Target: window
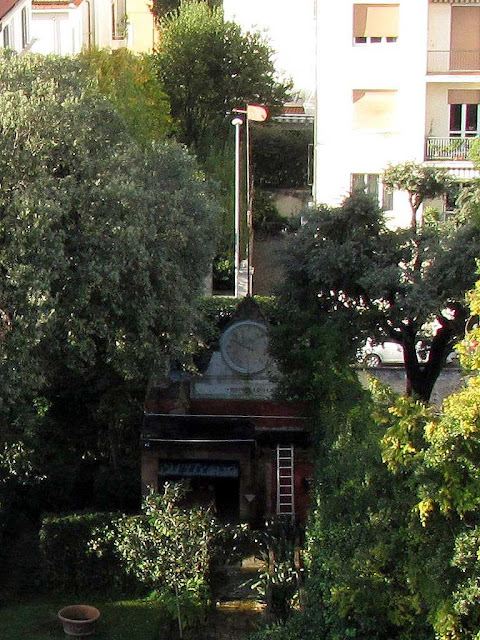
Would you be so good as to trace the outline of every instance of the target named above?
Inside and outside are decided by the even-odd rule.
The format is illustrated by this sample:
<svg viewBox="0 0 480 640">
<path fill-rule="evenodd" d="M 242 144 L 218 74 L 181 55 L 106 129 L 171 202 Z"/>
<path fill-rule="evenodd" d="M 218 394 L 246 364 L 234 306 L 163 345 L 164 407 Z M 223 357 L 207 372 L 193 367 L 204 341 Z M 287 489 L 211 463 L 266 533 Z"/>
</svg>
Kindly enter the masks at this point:
<svg viewBox="0 0 480 640">
<path fill-rule="evenodd" d="M 354 40 L 355 44 L 365 44 L 392 43 L 397 41 L 398 35 L 398 19 L 399 5 L 372 4 L 354 4 L 353 29 Z"/>
<path fill-rule="evenodd" d="M 478 113 L 479 105 L 475 104 L 452 104 L 450 107 L 450 137 L 458 137 L 462 138 L 469 137 L 477 137 L 479 132 L 478 127 Z"/>
<path fill-rule="evenodd" d="M 396 119 L 396 91 L 374 90 L 353 90 L 353 126 L 355 129 L 370 130 L 381 130 L 392 131 L 394 127 Z"/>
<path fill-rule="evenodd" d="M 113 0 L 111 7 L 112 13 L 112 39 L 124 39 L 126 36 L 126 21 L 125 0 Z"/>
<path fill-rule="evenodd" d="M 12 44 L 11 41 L 11 30 L 10 25 L 8 25 L 4 27 L 3 32 L 3 47 L 6 48 L 10 48 Z"/>
<path fill-rule="evenodd" d="M 351 179 L 351 189 L 352 193 L 365 193 L 374 197 L 378 200 L 378 196 L 379 178 L 380 178 L 379 174 L 352 174 Z"/>
<path fill-rule="evenodd" d="M 480 90 L 448 90 L 449 116 L 449 136 L 462 138 L 479 136 L 479 114 L 480 94 Z"/>
<path fill-rule="evenodd" d="M 382 184 L 382 199 L 381 206 L 384 211 L 393 211 L 393 191 Z"/>
<path fill-rule="evenodd" d="M 22 40 L 22 49 L 26 48 L 29 42 L 29 31 L 28 16 L 26 7 L 22 8 L 21 17 Z"/>
<path fill-rule="evenodd" d="M 373 197 L 378 203 L 383 210 L 389 211 L 393 209 L 393 192 L 380 182 L 380 174 L 351 174 L 351 194 L 364 193 Z"/>
</svg>

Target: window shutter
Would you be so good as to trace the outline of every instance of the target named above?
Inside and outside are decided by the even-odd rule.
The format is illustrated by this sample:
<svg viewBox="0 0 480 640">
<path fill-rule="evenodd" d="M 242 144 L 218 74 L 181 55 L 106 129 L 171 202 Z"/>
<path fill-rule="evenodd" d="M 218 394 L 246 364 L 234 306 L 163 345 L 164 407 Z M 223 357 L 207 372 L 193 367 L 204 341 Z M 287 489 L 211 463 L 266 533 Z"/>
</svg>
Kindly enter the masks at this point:
<svg viewBox="0 0 480 640">
<path fill-rule="evenodd" d="M 480 90 L 448 90 L 448 104 L 480 104 Z"/>
<path fill-rule="evenodd" d="M 398 37 L 398 5 L 376 5 L 354 4 L 354 37 Z"/>
</svg>

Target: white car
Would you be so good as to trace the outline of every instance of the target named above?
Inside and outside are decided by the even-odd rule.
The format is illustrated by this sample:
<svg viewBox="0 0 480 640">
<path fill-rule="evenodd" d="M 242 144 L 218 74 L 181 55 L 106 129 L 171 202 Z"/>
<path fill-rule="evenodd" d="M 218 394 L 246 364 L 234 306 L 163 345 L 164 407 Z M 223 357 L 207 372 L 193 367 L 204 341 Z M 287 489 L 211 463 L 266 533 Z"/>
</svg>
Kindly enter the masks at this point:
<svg viewBox="0 0 480 640">
<path fill-rule="evenodd" d="M 368 339 L 365 345 L 358 351 L 358 361 L 368 367 L 377 367 L 383 364 L 393 364 L 404 365 L 404 355 L 403 348 L 399 343 L 387 341 L 382 343 L 373 343 L 371 339 Z M 417 355 L 420 361 L 426 361 L 428 354 L 428 348 L 420 340 L 417 344 Z M 446 360 L 446 364 L 454 363 L 458 358 L 458 354 L 453 350 L 448 356 Z"/>
<path fill-rule="evenodd" d="M 382 364 L 404 364 L 404 359 L 403 348 L 400 344 L 393 342 L 374 343 L 369 339 L 363 347 L 359 351 L 358 358 L 361 363 L 368 367 L 377 367 Z"/>
</svg>

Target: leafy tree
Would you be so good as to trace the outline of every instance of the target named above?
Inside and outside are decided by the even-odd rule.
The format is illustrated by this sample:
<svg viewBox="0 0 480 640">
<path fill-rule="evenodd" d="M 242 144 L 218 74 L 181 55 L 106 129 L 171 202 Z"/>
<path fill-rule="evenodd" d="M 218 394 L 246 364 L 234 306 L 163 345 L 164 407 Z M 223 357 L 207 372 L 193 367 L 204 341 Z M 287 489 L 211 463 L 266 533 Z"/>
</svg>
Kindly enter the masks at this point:
<svg viewBox="0 0 480 640">
<path fill-rule="evenodd" d="M 479 470 L 480 454 L 479 413 L 480 374 L 480 330 L 477 322 L 467 333 L 465 339 L 458 348 L 463 363 L 470 373 L 463 389 L 446 399 L 439 414 L 430 414 L 427 421 L 420 421 L 410 412 L 395 412 L 396 422 L 388 428 L 383 439 L 383 459 L 399 481 L 409 483 L 414 500 L 413 511 L 422 524 L 425 535 L 433 537 L 433 544 L 427 553 L 424 565 L 429 573 L 436 568 L 437 574 L 417 582 L 427 609 L 429 619 L 438 638 L 477 639 L 480 620 L 480 566 L 479 559 L 480 529 Z M 480 308 L 480 282 L 476 282 L 475 288 L 468 296 L 472 318 L 478 319 Z"/>
<path fill-rule="evenodd" d="M 225 21 L 222 10 L 199 0 L 183 0 L 178 11 L 169 14 L 161 19 L 159 25 L 159 44 L 155 58 L 159 76 L 171 101 L 172 115 L 178 123 L 181 141 L 197 150 L 205 157 L 210 144 L 220 137 L 227 137 L 231 128 L 225 117 L 226 113 L 236 107 L 244 108 L 250 102 L 263 104 L 269 107 L 277 107 L 285 101 L 289 87 L 276 81 L 271 49 L 258 32 L 242 34 L 240 27 L 233 22 Z"/>
<path fill-rule="evenodd" d="M 312 216 L 310 222 L 298 231 L 286 253 L 286 279 L 282 294 L 283 304 L 294 309 L 299 341 L 312 323 L 319 324 L 334 319 L 344 336 L 345 347 L 353 361 L 359 342 L 371 334 L 378 339 L 395 341 L 403 346 L 407 381 L 406 392 L 427 402 L 447 356 L 458 338 L 463 336 L 466 313 L 464 294 L 474 283 L 475 261 L 480 251 L 480 229 L 474 220 L 459 226 L 430 225 L 418 230 L 411 229 L 392 231 L 386 228 L 382 214 L 372 199 L 362 193 L 349 197 L 339 209 L 322 209 Z M 438 328 L 434 331 L 426 363 L 419 362 L 415 347 L 426 324 L 435 321 Z"/>
<path fill-rule="evenodd" d="M 161 367 L 173 353 L 182 350 L 194 323 L 196 304 L 212 256 L 211 221 L 217 211 L 207 184 L 192 158 L 176 144 L 157 144 L 145 149 L 138 145 L 112 105 L 98 93 L 90 71 L 80 59 L 0 55 L 0 214 L 0 295 L 3 323 L 3 338 L 0 342 L 2 440 L 8 447 L 2 467 L 7 479 L 22 478 L 31 487 L 30 477 L 57 481 L 52 495 L 41 489 L 34 495 L 59 509 L 77 494 L 78 480 L 90 476 L 82 471 L 110 469 L 110 490 L 118 482 L 117 499 L 121 500 L 120 476 L 125 463 L 138 453 L 137 430 L 146 383 L 155 366 Z M 91 500 L 91 489 L 82 485 L 86 500 Z"/>
<path fill-rule="evenodd" d="M 305 608 L 284 627 L 256 636 L 287 640 L 346 637 L 359 639 L 403 638 L 477 640 L 480 616 L 479 510 L 479 412 L 480 330 L 477 323 L 480 310 L 480 283 L 476 283 L 475 290 L 467 295 L 472 316 L 466 338 L 458 350 L 471 375 L 462 390 L 446 399 L 440 413 L 406 397 L 397 397 L 376 383 L 370 399 L 359 387 L 345 359 L 342 337 L 331 318 L 320 326 L 312 324 L 301 340 L 295 339 L 297 317 L 287 308 L 284 324 L 277 329 L 276 352 L 283 366 L 284 390 L 289 397 L 306 397 L 313 430 L 316 469 L 312 490 L 313 501 L 305 551 L 308 571 Z"/>
<path fill-rule="evenodd" d="M 410 226 L 413 231 L 424 226 L 423 216 L 418 220 L 420 208 L 426 200 L 433 199 L 446 193 L 450 185 L 449 177 L 446 171 L 433 167 L 427 167 L 423 165 L 412 162 L 407 162 L 403 164 L 390 166 L 386 169 L 383 175 L 383 184 L 393 190 L 402 190 L 407 192 L 411 210 L 411 219 Z"/>
<path fill-rule="evenodd" d="M 181 505 L 186 496 L 188 487 L 180 484 L 166 484 L 162 494 L 150 493 L 143 501 L 143 514 L 139 516 L 123 516 L 113 521 L 111 525 L 99 530 L 90 544 L 99 556 L 113 544 L 114 554 L 118 556 L 126 571 L 147 587 L 156 591 L 157 596 L 168 602 L 167 597 L 175 598 L 176 604 L 172 612 L 177 619 L 181 639 L 185 625 L 198 627 L 205 615 L 208 598 L 207 576 L 210 564 L 212 540 L 216 531 L 215 523 L 209 511 L 199 506 L 187 508 Z"/>
<path fill-rule="evenodd" d="M 306 129 L 290 130 L 278 123 L 268 123 L 251 126 L 252 136 L 252 162 L 255 184 L 263 188 L 301 188 L 306 186 L 308 182 L 308 145 L 313 142 L 313 132 L 311 128 Z"/>
<path fill-rule="evenodd" d="M 174 11 L 178 9 L 181 3 L 181 0 L 154 0 L 152 7 L 152 12 L 157 19 L 161 18 L 168 13 Z M 222 7 L 222 0 L 202 0 L 207 2 L 210 6 L 215 7 Z"/>
<path fill-rule="evenodd" d="M 101 95 L 105 96 L 114 106 L 117 112 L 124 120 L 127 126 L 138 142 L 144 145 L 149 144 L 153 141 L 163 140 L 172 133 L 172 123 L 169 102 L 158 79 L 150 57 L 136 55 L 124 48 L 115 50 L 99 49 L 89 49 L 82 52 L 79 57 L 86 63 L 94 76 L 96 87 Z"/>
</svg>

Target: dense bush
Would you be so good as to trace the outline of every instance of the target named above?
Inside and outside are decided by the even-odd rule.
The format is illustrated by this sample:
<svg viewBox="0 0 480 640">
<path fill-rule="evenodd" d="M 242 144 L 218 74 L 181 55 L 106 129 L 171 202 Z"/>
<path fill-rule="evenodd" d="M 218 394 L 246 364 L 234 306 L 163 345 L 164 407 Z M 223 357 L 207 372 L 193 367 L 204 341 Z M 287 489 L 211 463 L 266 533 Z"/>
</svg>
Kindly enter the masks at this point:
<svg viewBox="0 0 480 640">
<path fill-rule="evenodd" d="M 256 237 L 274 236 L 290 228 L 290 221 L 285 216 L 281 215 L 275 203 L 272 195 L 261 189 L 256 189 L 254 193 L 253 206 L 253 227 L 256 233 Z"/>
<path fill-rule="evenodd" d="M 122 516 L 110 521 L 95 530 L 90 546 L 99 558 L 114 555 L 120 562 L 122 571 L 133 577 L 156 597 L 160 598 L 178 619 L 181 635 L 184 627 L 201 628 L 205 621 L 206 608 L 209 601 L 208 578 L 211 560 L 211 546 L 216 530 L 216 525 L 209 511 L 200 507 L 184 507 L 189 485 L 183 483 L 173 484 L 166 483 L 162 494 L 150 493 L 143 501 L 143 514 L 134 516 Z"/>
<path fill-rule="evenodd" d="M 105 527 L 97 529 L 91 545 L 100 557 L 112 548 L 127 573 L 133 575 L 150 589 L 165 590 L 191 590 L 201 592 L 206 585 L 210 561 L 209 556 L 210 545 L 214 531 L 214 524 L 208 511 L 199 507 L 184 508 L 181 503 L 185 499 L 188 489 L 187 485 L 165 483 L 163 493 L 157 494 L 152 492 L 143 500 L 142 515 L 130 516 L 126 515 L 107 522 Z"/>
<path fill-rule="evenodd" d="M 299 188 L 306 187 L 308 180 L 308 145 L 313 143 L 313 129 L 293 130 L 287 130 L 279 123 L 259 126 L 252 126 L 252 152 L 253 170 L 256 184 L 263 188 Z"/>
<path fill-rule="evenodd" d="M 109 525 L 119 516 L 109 513 L 86 513 L 56 517 L 44 517 L 40 532 L 40 548 L 42 556 L 44 586 L 66 592 L 82 593 L 96 591 L 122 590 L 131 584 L 126 580 L 119 561 L 113 553 L 113 545 L 105 546 L 104 553 L 100 556 L 93 554 L 89 545 L 94 532 L 97 528 Z"/>
<path fill-rule="evenodd" d="M 311 330 L 308 336 L 289 343 L 285 363 L 293 367 L 302 366 L 304 377 L 289 376 L 284 388 L 294 396 L 301 384 L 311 412 L 316 444 L 316 470 L 313 507 L 309 522 L 305 555 L 308 571 L 306 608 L 283 627 L 271 627 L 260 636 L 280 640 L 312 639 L 406 640 L 414 637 L 423 640 L 478 640 L 480 624 L 480 431 L 480 328 L 473 326 L 459 349 L 463 364 L 470 369 L 471 375 L 461 391 L 450 396 L 439 411 L 408 398 L 399 397 L 375 383 L 369 396 L 352 378 L 351 369 L 341 365 L 341 348 L 333 332 L 324 327 Z M 475 292 L 469 296 L 473 318 L 480 314 L 480 286 L 478 282 Z"/>
</svg>

